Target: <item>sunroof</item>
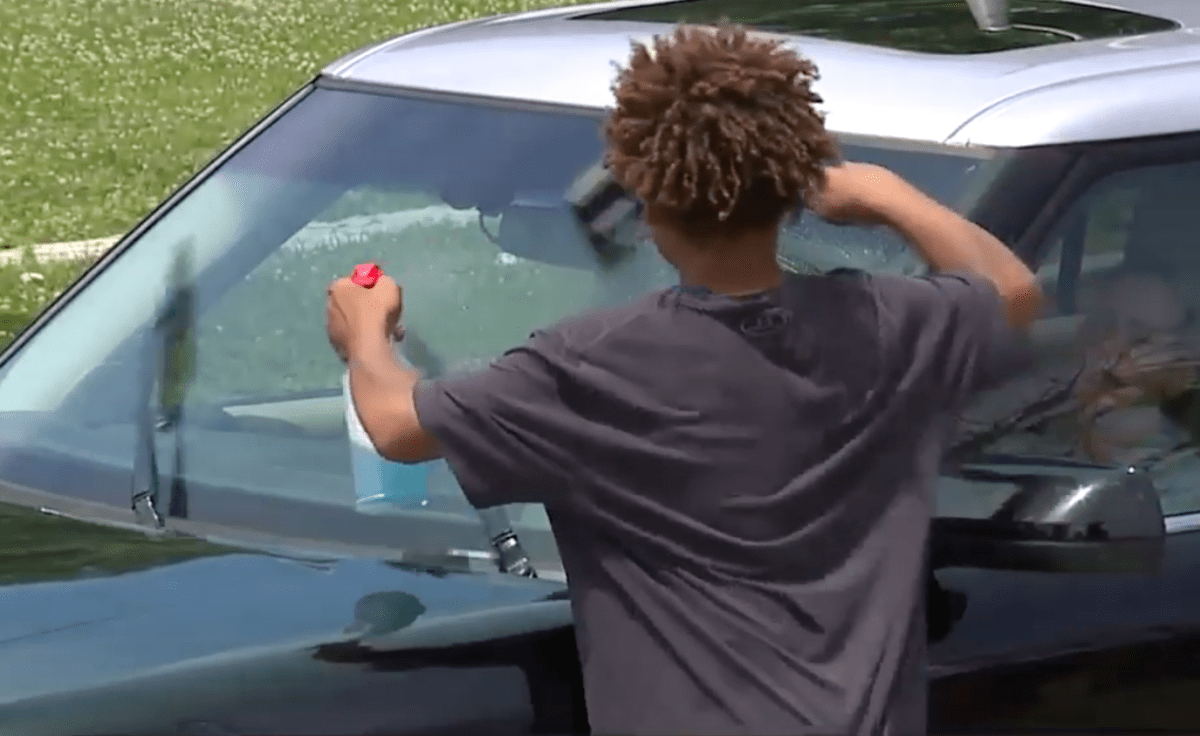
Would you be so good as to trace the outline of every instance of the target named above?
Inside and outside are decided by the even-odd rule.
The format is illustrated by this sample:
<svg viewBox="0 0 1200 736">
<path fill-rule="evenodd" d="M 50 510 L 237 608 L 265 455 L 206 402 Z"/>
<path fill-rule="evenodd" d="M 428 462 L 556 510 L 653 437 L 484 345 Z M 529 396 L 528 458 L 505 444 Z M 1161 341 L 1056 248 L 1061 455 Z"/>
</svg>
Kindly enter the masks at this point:
<svg viewBox="0 0 1200 736">
<path fill-rule="evenodd" d="M 1003 31 L 982 31 L 977 26 L 965 0 L 684 0 L 670 3 L 623 8 L 584 15 L 579 19 L 640 21 L 666 23 L 715 23 L 724 19 L 765 31 L 812 36 L 927 53 L 974 54 L 1085 40 L 1113 38 L 1171 30 L 1179 26 L 1170 20 L 1123 10 L 1051 0 L 1009 0 L 1010 29 Z"/>
</svg>

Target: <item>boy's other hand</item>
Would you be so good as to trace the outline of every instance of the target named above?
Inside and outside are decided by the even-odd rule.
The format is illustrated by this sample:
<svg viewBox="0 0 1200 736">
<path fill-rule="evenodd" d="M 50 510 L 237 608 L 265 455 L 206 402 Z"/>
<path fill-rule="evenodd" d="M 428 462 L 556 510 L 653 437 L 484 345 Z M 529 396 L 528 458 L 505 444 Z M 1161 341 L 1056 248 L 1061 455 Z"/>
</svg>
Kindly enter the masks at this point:
<svg viewBox="0 0 1200 736">
<path fill-rule="evenodd" d="M 826 185 L 807 207 L 824 220 L 837 225 L 876 225 L 885 223 L 883 213 L 896 191 L 897 176 L 883 167 L 871 164 L 851 162 L 826 167 Z"/>
</svg>

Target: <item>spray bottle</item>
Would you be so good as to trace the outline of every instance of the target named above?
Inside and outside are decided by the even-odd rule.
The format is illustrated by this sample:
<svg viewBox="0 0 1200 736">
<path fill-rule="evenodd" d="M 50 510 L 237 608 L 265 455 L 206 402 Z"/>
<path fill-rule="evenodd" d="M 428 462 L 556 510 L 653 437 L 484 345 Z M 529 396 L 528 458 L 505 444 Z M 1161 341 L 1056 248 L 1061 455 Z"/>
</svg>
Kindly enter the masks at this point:
<svg viewBox="0 0 1200 736">
<path fill-rule="evenodd" d="M 351 393 L 348 369 L 342 378 L 356 500 L 356 510 L 363 514 L 378 515 L 421 509 L 428 504 L 427 491 L 430 472 L 429 464 L 407 464 L 390 461 L 380 455 L 364 429 Z M 356 266 L 350 280 L 363 288 L 373 288 L 384 272 L 375 264 L 367 263 Z M 398 360 L 407 363 L 400 349 L 400 342 L 393 338 L 393 348 Z"/>
</svg>

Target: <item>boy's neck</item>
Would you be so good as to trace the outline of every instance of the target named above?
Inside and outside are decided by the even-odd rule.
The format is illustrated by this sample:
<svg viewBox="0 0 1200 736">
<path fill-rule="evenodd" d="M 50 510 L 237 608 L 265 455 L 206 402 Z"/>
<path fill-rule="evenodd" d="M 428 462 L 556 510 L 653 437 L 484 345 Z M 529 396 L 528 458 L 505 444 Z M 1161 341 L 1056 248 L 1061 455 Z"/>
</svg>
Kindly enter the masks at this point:
<svg viewBox="0 0 1200 736">
<path fill-rule="evenodd" d="M 690 252 L 676 264 L 682 285 L 690 287 L 703 287 L 715 293 L 735 296 L 757 293 L 778 287 L 783 281 L 783 272 L 776 258 L 775 240 L 765 243 L 732 245 L 728 247 L 708 247 Z"/>
</svg>

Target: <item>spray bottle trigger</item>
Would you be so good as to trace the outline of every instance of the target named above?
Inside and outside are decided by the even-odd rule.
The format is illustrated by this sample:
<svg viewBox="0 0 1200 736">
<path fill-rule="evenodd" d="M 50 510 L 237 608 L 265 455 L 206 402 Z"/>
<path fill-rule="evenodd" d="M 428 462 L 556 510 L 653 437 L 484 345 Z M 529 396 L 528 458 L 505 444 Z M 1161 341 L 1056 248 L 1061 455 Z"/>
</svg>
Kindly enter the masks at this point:
<svg viewBox="0 0 1200 736">
<path fill-rule="evenodd" d="M 368 262 L 356 266 L 353 271 L 350 278 L 354 284 L 367 288 L 372 288 L 377 282 L 384 272 L 376 264 Z"/>
</svg>

